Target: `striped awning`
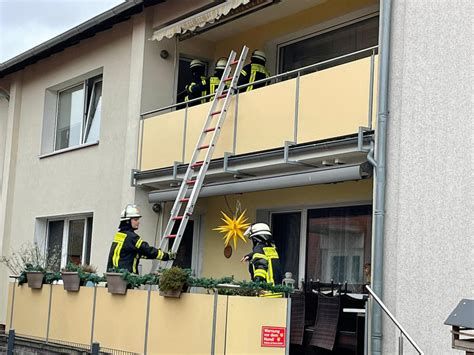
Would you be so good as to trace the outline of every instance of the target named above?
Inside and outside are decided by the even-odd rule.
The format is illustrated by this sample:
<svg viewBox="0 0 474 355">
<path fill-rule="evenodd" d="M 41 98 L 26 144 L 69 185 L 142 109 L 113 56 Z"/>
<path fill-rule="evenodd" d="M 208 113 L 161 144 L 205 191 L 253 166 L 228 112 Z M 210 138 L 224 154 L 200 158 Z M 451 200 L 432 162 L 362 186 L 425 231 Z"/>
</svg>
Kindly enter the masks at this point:
<svg viewBox="0 0 474 355">
<path fill-rule="evenodd" d="M 171 38 L 177 34 L 183 34 L 187 32 L 191 32 L 198 28 L 204 27 L 206 24 L 214 22 L 223 16 L 227 15 L 230 11 L 239 7 L 239 6 L 248 4 L 251 0 L 226 0 L 225 2 L 185 19 L 155 31 L 151 39 L 154 40 L 160 41 L 164 38 Z"/>
</svg>

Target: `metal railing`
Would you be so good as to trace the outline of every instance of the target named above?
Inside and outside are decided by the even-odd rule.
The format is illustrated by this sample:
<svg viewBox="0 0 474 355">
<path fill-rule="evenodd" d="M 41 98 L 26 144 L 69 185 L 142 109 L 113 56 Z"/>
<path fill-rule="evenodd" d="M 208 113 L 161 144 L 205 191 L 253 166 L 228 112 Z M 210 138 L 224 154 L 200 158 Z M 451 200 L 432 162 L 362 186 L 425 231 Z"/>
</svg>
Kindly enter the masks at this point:
<svg viewBox="0 0 474 355">
<path fill-rule="evenodd" d="M 297 135 L 298 129 L 300 78 L 302 74 L 308 71 L 314 71 L 321 67 L 336 63 L 339 61 L 360 55 L 369 54 L 371 58 L 370 63 L 368 100 L 368 113 L 366 130 L 372 130 L 372 119 L 374 86 L 375 64 L 375 56 L 378 50 L 378 46 L 374 46 L 319 62 L 272 76 L 236 87 L 234 93 L 236 98 L 235 102 L 233 142 L 232 146 L 233 150 L 232 154 L 235 154 L 235 150 L 237 137 L 237 125 L 238 99 L 239 93 L 244 91 L 248 86 L 274 82 L 275 83 L 281 79 L 287 77 L 296 76 L 294 111 L 293 139 L 288 145 L 294 145 L 298 143 Z M 157 116 L 154 114 L 165 113 L 182 107 L 184 116 L 183 131 L 182 164 L 185 160 L 186 136 L 188 113 L 188 109 L 192 103 L 211 98 L 213 94 L 204 96 L 187 101 L 173 104 L 156 109 L 144 112 L 140 114 L 139 140 L 138 169 L 141 170 L 142 152 L 143 148 L 144 120 Z"/>
<path fill-rule="evenodd" d="M 403 355 L 403 337 L 404 335 L 413 347 L 420 355 L 424 355 L 424 353 L 421 349 L 413 339 L 407 332 L 394 316 L 383 302 L 376 294 L 371 288 L 370 286 L 366 285 L 367 290 L 372 297 L 391 320 L 397 327 L 400 331 L 399 338 L 399 342 L 398 353 Z M 367 337 L 367 333 L 365 336 Z"/>
</svg>

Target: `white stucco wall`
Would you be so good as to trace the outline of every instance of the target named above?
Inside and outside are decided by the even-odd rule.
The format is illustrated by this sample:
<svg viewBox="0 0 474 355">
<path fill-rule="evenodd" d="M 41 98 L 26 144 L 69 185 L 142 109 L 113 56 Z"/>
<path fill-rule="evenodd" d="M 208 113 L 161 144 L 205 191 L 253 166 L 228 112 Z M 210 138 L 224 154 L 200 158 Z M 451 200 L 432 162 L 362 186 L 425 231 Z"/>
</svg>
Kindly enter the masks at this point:
<svg viewBox="0 0 474 355">
<path fill-rule="evenodd" d="M 473 46 L 473 2 L 469 0 L 448 1 L 440 0 L 395 0 L 393 4 L 388 136 L 387 204 L 384 271 L 384 300 L 402 324 L 427 354 L 460 353 L 451 349 L 450 328 L 442 324 L 461 298 L 474 298 L 473 182 Z M 384 320 L 384 354 L 395 354 L 397 340 L 393 324 Z M 412 353 L 409 344 L 405 341 L 405 353 Z"/>
<path fill-rule="evenodd" d="M 125 201 L 134 201 L 134 190 L 130 185 L 130 169 L 135 167 L 138 137 L 137 132 L 140 101 L 141 76 L 143 61 L 143 50 L 139 50 L 145 41 L 143 19 L 139 14 L 131 20 L 117 25 L 113 28 L 64 51 L 26 68 L 22 71 L 21 95 L 14 98 L 18 109 L 18 125 L 15 155 L 15 168 L 8 184 L 10 197 L 7 202 L 3 241 L 5 246 L 17 248 L 26 241 L 33 241 L 35 233 L 35 222 L 37 217 L 50 217 L 84 212 L 93 213 L 93 221 L 91 263 L 104 272 L 111 239 L 118 223 L 118 217 Z M 39 159 L 41 143 L 45 95 L 45 89 L 98 68 L 103 68 L 103 87 L 100 141 L 98 145 Z M 3 279 L 0 299 L 5 300 L 5 279 Z M 0 309 L 0 324 L 5 318 L 5 308 Z"/>
</svg>

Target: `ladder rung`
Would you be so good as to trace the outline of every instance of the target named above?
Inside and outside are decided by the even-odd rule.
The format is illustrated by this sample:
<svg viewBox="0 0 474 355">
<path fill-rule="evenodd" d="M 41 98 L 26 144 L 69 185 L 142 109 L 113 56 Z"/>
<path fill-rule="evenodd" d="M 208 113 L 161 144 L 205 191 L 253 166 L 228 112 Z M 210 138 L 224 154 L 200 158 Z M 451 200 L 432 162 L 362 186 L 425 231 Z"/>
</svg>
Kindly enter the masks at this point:
<svg viewBox="0 0 474 355">
<path fill-rule="evenodd" d="M 218 111 L 211 113 L 211 116 L 217 115 L 221 113 L 223 111 Z"/>
<path fill-rule="evenodd" d="M 203 145 L 199 147 L 198 146 L 198 150 L 206 149 L 210 147 L 210 145 Z"/>
<path fill-rule="evenodd" d="M 224 82 L 230 81 L 234 78 L 232 77 L 228 77 L 223 79 Z"/>
<path fill-rule="evenodd" d="M 191 185 L 195 184 L 196 182 L 196 180 L 188 180 L 187 179 L 186 184 Z"/>
<path fill-rule="evenodd" d="M 234 60 L 234 61 L 230 63 L 230 65 L 234 65 L 239 63 L 239 60 Z"/>
<path fill-rule="evenodd" d="M 188 202 L 189 200 L 189 198 L 184 198 L 180 199 L 180 202 Z"/>
<path fill-rule="evenodd" d="M 217 95 L 217 99 L 221 99 L 226 97 L 227 95 L 227 93 L 223 94 L 222 94 L 218 96 Z"/>
<path fill-rule="evenodd" d="M 175 238 L 178 236 L 175 234 L 169 234 L 171 235 L 167 235 L 166 238 Z"/>
<path fill-rule="evenodd" d="M 201 167 L 204 163 L 204 161 L 199 161 L 201 162 L 197 162 L 191 165 L 192 170 L 193 169 L 197 167 Z"/>
<path fill-rule="evenodd" d="M 209 128 L 205 130 L 204 129 L 204 133 L 206 133 L 211 132 L 216 130 L 216 127 L 211 127 L 213 128 Z"/>
<path fill-rule="evenodd" d="M 185 217 L 183 216 L 176 216 L 171 218 L 173 219 L 171 220 L 181 220 Z"/>
</svg>

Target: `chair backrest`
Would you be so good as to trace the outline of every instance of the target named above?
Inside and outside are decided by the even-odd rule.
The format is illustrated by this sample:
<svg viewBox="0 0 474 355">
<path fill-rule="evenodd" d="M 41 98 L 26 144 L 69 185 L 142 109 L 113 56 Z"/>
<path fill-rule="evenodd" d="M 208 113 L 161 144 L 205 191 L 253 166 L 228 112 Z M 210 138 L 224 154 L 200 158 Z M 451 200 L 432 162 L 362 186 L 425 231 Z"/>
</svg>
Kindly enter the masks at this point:
<svg viewBox="0 0 474 355">
<path fill-rule="evenodd" d="M 316 320 L 313 334 L 309 343 L 311 346 L 317 346 L 332 351 L 335 344 L 340 314 L 340 310 L 341 300 L 340 296 L 327 296 L 320 293 L 318 295 L 318 302 Z"/>
<path fill-rule="evenodd" d="M 304 292 L 295 292 L 290 294 L 291 302 L 291 316 L 290 339 L 290 343 L 293 344 L 302 345 L 303 341 L 305 322 L 305 296 Z"/>
</svg>

